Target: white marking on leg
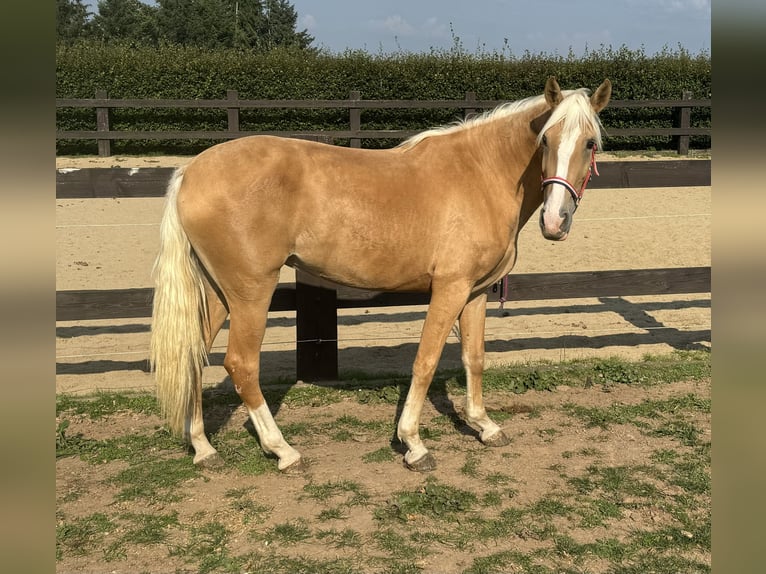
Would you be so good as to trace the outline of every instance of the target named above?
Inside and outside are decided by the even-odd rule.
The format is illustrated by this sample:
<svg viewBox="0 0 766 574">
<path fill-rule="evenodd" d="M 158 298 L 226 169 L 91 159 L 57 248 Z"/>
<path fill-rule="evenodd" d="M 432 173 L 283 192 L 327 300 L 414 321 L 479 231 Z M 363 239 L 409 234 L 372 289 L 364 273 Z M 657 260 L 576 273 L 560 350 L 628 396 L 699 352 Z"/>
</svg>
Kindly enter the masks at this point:
<svg viewBox="0 0 766 574">
<path fill-rule="evenodd" d="M 475 404 L 472 397 L 471 386 L 469 381 L 466 403 L 465 412 L 468 422 L 477 426 L 481 429 L 481 440 L 483 441 L 501 431 L 500 427 L 490 419 L 484 406 Z M 470 381 L 470 374 L 468 376 Z"/>
<path fill-rule="evenodd" d="M 206 436 L 204 430 L 204 424 L 200 408 L 195 408 L 193 413 L 186 421 L 186 432 L 188 436 L 195 453 L 193 463 L 197 464 L 209 457 L 217 454 L 217 450 L 211 445 Z"/>
<path fill-rule="evenodd" d="M 413 402 L 417 403 L 417 401 L 411 401 L 408 395 L 397 428 L 397 437 L 407 445 L 408 451 L 404 456 L 406 463 L 411 463 L 420 459 L 428 453 L 419 436 L 419 424 L 422 407 L 422 402 L 413 406 Z"/>
<path fill-rule="evenodd" d="M 264 403 L 255 409 L 248 409 L 250 417 L 254 425 L 264 451 L 270 453 L 274 453 L 279 459 L 278 467 L 281 471 L 299 461 L 302 455 L 286 442 L 273 417 L 266 403 Z"/>
</svg>

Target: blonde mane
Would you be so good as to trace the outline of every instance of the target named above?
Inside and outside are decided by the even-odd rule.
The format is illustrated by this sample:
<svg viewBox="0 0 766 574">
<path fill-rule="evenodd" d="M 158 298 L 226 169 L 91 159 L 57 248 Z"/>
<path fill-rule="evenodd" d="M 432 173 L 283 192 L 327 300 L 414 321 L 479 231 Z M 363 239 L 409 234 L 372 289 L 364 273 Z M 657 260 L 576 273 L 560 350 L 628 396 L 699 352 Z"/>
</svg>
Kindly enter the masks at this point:
<svg viewBox="0 0 766 574">
<path fill-rule="evenodd" d="M 541 104 L 544 100 L 544 95 L 538 95 L 502 104 L 491 110 L 472 118 L 465 120 L 459 120 L 451 124 L 426 130 L 405 140 L 396 147 L 405 151 L 410 150 L 424 140 L 463 131 L 484 125 L 494 121 L 504 119 L 512 115 L 524 112 Z M 562 90 L 563 100 L 556 108 L 538 136 L 538 143 L 544 133 L 552 126 L 564 120 L 564 132 L 568 133 L 575 129 L 590 129 L 595 132 L 598 147 L 601 148 L 601 124 L 590 105 L 588 88 L 581 88 L 576 90 Z"/>
<path fill-rule="evenodd" d="M 516 101 L 502 104 L 493 109 L 466 120 L 459 120 L 451 124 L 430 129 L 415 135 L 402 142 L 397 147 L 406 151 L 414 147 L 425 139 L 446 135 L 484 125 L 499 119 L 506 118 L 511 115 L 525 111 L 538 105 L 544 101 L 544 96 L 540 95 L 526 98 Z"/>
</svg>

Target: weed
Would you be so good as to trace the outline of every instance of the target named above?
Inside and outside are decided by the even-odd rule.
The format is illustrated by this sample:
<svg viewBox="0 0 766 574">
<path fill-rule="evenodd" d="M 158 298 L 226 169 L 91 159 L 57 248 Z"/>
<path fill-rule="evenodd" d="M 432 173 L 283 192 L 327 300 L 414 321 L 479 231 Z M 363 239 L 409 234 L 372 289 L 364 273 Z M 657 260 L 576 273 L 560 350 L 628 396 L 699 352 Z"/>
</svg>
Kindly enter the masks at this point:
<svg viewBox="0 0 766 574">
<path fill-rule="evenodd" d="M 308 497 L 325 502 L 331 498 L 351 494 L 345 502 L 349 506 L 364 505 L 369 499 L 369 495 L 360 484 L 352 481 L 342 480 L 344 481 L 331 481 L 321 484 L 310 483 L 305 485 L 303 490 L 306 492 Z"/>
<path fill-rule="evenodd" d="M 56 414 L 68 413 L 86 415 L 92 419 L 96 419 L 123 411 L 128 411 L 146 414 L 159 414 L 159 408 L 155 396 L 145 393 L 132 393 L 124 392 L 118 393 L 100 392 L 90 396 L 56 395 Z"/>
<path fill-rule="evenodd" d="M 338 520 L 345 519 L 346 517 L 341 507 L 333 507 L 331 508 L 324 509 L 317 515 L 317 519 L 321 521 Z"/>
<path fill-rule="evenodd" d="M 305 520 L 299 519 L 278 524 L 267 530 L 261 537 L 269 543 L 276 542 L 291 545 L 307 539 L 311 537 L 311 531 Z"/>
<path fill-rule="evenodd" d="M 115 529 L 115 523 L 102 513 L 96 513 L 67 522 L 60 520 L 56 528 L 56 553 L 57 559 L 61 558 L 65 552 L 74 555 L 84 555 L 88 553 L 100 543 L 106 534 Z"/>
<path fill-rule="evenodd" d="M 395 455 L 390 447 L 381 447 L 381 448 L 371 452 L 367 453 L 362 456 L 362 461 L 366 463 L 378 463 L 389 462 L 395 459 Z"/>
<path fill-rule="evenodd" d="M 255 476 L 271 472 L 278 472 L 274 457 L 263 452 L 257 440 L 246 431 L 240 430 L 219 433 L 211 437 L 211 444 L 219 453 L 222 458 L 237 468 L 243 474 Z"/>
<path fill-rule="evenodd" d="M 362 543 L 362 538 L 359 532 L 349 528 L 339 531 L 333 528 L 328 530 L 321 530 L 316 533 L 316 538 L 320 540 L 325 540 L 337 548 L 351 547 L 356 548 L 360 547 Z"/>
<path fill-rule="evenodd" d="M 167 530 L 170 526 L 179 526 L 178 513 L 174 511 L 168 514 L 144 514 L 126 513 L 119 517 L 133 523 L 133 527 L 128 530 L 128 532 L 121 537 L 121 542 L 131 544 L 158 544 L 166 541 L 168 533 Z"/>
<path fill-rule="evenodd" d="M 269 513 L 271 509 L 267 506 L 246 498 L 242 497 L 234 500 L 230 503 L 230 507 L 236 512 L 241 515 L 244 524 L 248 524 L 252 522 L 260 523 Z"/>
<path fill-rule="evenodd" d="M 479 457 L 472 453 L 468 453 L 466 456 L 466 460 L 462 467 L 460 468 L 460 472 L 465 475 L 473 478 L 477 478 L 479 474 L 478 470 L 479 462 Z"/>
<path fill-rule="evenodd" d="M 376 510 L 376 519 L 392 518 L 405 522 L 417 516 L 421 516 L 446 520 L 455 521 L 458 514 L 469 511 L 477 501 L 476 494 L 447 485 L 438 483 L 435 479 L 428 477 L 422 487 L 414 491 L 399 491 L 385 508 Z"/>
<path fill-rule="evenodd" d="M 190 526 L 190 537 L 187 543 L 172 550 L 171 555 L 180 557 L 188 563 L 197 562 L 197 569 L 200 574 L 206 574 L 210 572 L 238 572 L 243 559 L 231 556 L 227 546 L 230 534 L 223 524 L 217 521 L 213 521 L 196 526 Z"/>
<path fill-rule="evenodd" d="M 423 555 L 423 549 L 408 543 L 404 537 L 390 529 L 377 531 L 372 535 L 377 547 L 396 558 L 412 559 Z"/>
<path fill-rule="evenodd" d="M 141 498 L 149 500 L 177 501 L 181 496 L 175 492 L 181 483 L 199 476 L 199 471 L 188 457 L 167 459 L 157 459 L 128 467 L 116 475 L 111 481 L 123 487 L 122 491 L 115 497 L 119 501 L 133 500 Z"/>
</svg>

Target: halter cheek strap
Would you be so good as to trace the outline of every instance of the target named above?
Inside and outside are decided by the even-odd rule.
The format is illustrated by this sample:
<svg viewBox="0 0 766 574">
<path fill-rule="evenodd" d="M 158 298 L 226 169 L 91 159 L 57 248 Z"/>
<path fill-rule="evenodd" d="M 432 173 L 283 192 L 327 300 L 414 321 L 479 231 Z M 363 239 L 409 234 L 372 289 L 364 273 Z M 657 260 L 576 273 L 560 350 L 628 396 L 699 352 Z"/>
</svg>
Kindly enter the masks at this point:
<svg viewBox="0 0 766 574">
<path fill-rule="evenodd" d="M 575 205 L 575 210 L 579 205 L 579 203 L 583 196 L 587 185 L 594 173 L 597 177 L 599 175 L 596 163 L 595 154 L 598 147 L 594 144 L 592 149 L 591 160 L 587 174 L 580 189 L 578 190 L 567 180 L 561 177 L 555 176 L 547 178 L 543 178 L 541 185 L 543 188 L 547 185 L 552 184 L 558 184 L 564 186 L 573 198 Z"/>
</svg>

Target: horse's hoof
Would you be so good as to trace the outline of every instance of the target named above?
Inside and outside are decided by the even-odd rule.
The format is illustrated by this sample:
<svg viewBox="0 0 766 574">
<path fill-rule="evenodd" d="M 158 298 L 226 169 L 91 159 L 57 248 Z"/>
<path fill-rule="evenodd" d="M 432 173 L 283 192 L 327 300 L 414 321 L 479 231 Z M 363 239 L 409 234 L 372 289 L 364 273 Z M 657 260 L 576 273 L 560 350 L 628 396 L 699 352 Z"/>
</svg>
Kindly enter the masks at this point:
<svg viewBox="0 0 766 574">
<path fill-rule="evenodd" d="M 279 468 L 280 472 L 284 474 L 299 474 L 303 472 L 308 468 L 302 457 L 282 468 Z"/>
<path fill-rule="evenodd" d="M 407 461 L 405 456 L 404 466 L 410 470 L 420 472 L 428 472 L 436 469 L 436 462 L 433 456 L 428 452 L 417 460 L 411 462 Z"/>
<path fill-rule="evenodd" d="M 200 469 L 207 470 L 211 470 L 215 471 L 223 469 L 226 465 L 222 457 L 216 452 L 200 460 L 195 462 L 195 466 L 196 466 Z"/>
<path fill-rule="evenodd" d="M 511 441 L 503 431 L 499 431 L 494 434 L 486 438 L 481 439 L 483 444 L 487 446 L 494 447 L 498 447 L 507 446 Z"/>
</svg>

